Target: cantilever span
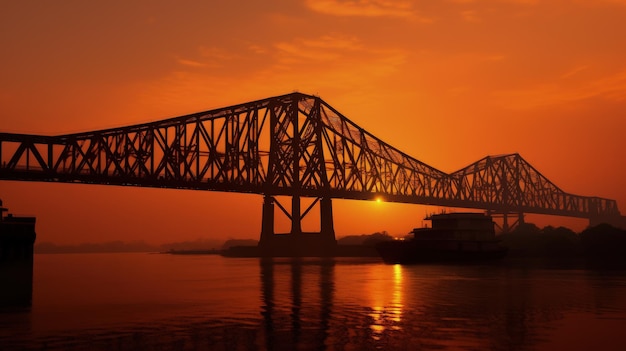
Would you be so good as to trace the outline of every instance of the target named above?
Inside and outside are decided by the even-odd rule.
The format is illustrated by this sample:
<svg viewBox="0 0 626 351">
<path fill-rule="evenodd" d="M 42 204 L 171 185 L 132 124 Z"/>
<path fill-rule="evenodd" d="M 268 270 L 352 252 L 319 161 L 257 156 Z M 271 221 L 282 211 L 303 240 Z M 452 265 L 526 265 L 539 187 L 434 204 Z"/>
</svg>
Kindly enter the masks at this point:
<svg viewBox="0 0 626 351">
<path fill-rule="evenodd" d="M 156 187 L 254 193 L 270 196 L 285 195 L 295 198 L 306 197 L 368 200 L 383 195 L 386 201 L 481 209 L 497 213 L 533 213 L 590 218 L 621 218 L 615 200 L 575 195 L 563 191 L 517 154 L 486 157 L 452 174 L 444 173 L 412 157 L 382 141 L 347 118 L 319 97 L 298 93 L 292 93 L 228 107 L 138 125 L 72 134 L 52 136 L 0 133 L 0 179 Z M 300 211 L 295 202 L 293 211 Z"/>
</svg>

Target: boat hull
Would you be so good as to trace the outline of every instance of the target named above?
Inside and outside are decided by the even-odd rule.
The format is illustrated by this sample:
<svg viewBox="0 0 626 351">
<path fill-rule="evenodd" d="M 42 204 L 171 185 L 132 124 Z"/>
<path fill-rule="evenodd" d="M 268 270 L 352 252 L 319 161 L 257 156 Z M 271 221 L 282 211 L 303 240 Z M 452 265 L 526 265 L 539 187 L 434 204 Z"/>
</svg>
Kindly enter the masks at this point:
<svg viewBox="0 0 626 351">
<path fill-rule="evenodd" d="M 477 262 L 501 259 L 506 255 L 507 249 L 494 243 L 487 243 L 477 246 L 476 243 L 470 243 L 469 247 L 464 247 L 463 243 L 459 242 L 451 243 L 432 243 L 434 242 L 421 243 L 418 241 L 389 241 L 380 243 L 376 247 L 377 251 L 385 263 L 392 264 L 442 263 L 449 262 Z"/>
</svg>

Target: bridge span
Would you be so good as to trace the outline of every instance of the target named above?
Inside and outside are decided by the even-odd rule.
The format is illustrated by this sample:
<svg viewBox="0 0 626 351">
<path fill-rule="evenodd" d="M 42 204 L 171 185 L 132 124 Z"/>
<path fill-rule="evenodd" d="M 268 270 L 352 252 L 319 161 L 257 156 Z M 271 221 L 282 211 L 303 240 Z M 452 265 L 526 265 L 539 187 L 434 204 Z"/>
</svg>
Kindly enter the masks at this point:
<svg viewBox="0 0 626 351">
<path fill-rule="evenodd" d="M 147 123 L 110 129 L 54 136 L 0 133 L 0 180 L 12 180 L 100 184 L 253 193 L 264 195 L 261 245 L 310 235 L 302 232 L 301 221 L 315 205 L 320 209 L 321 233 L 315 236 L 315 242 L 335 243 L 332 215 L 332 198 L 367 200 L 383 197 L 386 201 L 462 208 L 479 209 L 504 216 L 504 226 L 508 227 L 507 218 L 512 215 L 521 220 L 524 213 L 529 213 L 588 218 L 592 224 L 603 222 L 621 225 L 626 223 L 619 211 L 615 200 L 570 194 L 562 190 L 517 154 L 489 156 L 455 172 L 448 174 L 426 164 L 389 145 L 351 121 L 319 97 L 300 93 L 292 93 L 228 107 Z M 289 238 L 274 234 L 274 208 L 285 213 L 293 222 Z M 280 195 L 292 197 L 291 206 L 284 206 L 275 199 Z M 316 199 L 305 209 L 301 208 L 301 196 Z"/>
</svg>

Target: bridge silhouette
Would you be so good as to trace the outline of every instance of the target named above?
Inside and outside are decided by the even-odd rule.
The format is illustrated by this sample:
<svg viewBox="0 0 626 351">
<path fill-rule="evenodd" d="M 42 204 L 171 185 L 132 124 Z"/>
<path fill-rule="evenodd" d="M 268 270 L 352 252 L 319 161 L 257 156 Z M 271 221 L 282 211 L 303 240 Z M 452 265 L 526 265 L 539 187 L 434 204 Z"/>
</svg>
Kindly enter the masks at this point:
<svg viewBox="0 0 626 351">
<path fill-rule="evenodd" d="M 300 93 L 292 93 L 228 107 L 147 123 L 110 129 L 54 136 L 0 133 L 0 180 L 12 180 L 98 184 L 252 193 L 264 195 L 260 247 L 288 247 L 296 245 L 325 247 L 336 244 L 332 216 L 332 199 L 372 200 L 381 197 L 386 201 L 484 210 L 493 215 L 502 215 L 504 230 L 522 221 L 525 213 L 588 218 L 592 224 L 604 222 L 621 225 L 626 222 L 620 213 L 615 200 L 570 194 L 562 190 L 517 154 L 488 156 L 449 175 L 416 159 L 382 141 L 347 118 L 319 97 Z M 320 233 L 304 233 L 301 220 L 316 206 L 320 209 Z M 273 228 L 276 207 L 292 221 L 290 235 L 278 235 Z M 277 201 L 276 196 L 291 196 L 291 207 Z M 314 198 L 313 202 L 304 209 L 301 205 L 301 197 Z M 510 215 L 516 223 L 508 222 Z"/>
</svg>

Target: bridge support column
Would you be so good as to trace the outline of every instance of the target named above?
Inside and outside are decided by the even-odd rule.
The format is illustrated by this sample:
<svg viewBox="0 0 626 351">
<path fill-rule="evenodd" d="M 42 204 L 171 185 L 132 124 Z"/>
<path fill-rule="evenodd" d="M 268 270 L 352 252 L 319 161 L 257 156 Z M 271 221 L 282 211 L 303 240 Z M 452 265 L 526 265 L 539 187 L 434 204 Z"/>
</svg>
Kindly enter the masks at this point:
<svg viewBox="0 0 626 351">
<path fill-rule="evenodd" d="M 503 216 L 503 223 L 502 227 L 503 233 L 509 233 L 510 230 L 508 222 L 508 213 L 504 213 Z"/>
<path fill-rule="evenodd" d="M 302 221 L 300 196 L 292 196 L 291 223 L 291 235 L 302 235 Z"/>
<path fill-rule="evenodd" d="M 335 236 L 333 219 L 332 208 L 332 201 L 330 197 L 323 197 L 320 202 L 320 234 L 326 237 L 326 240 L 330 240 L 335 241 Z"/>
<path fill-rule="evenodd" d="M 262 210 L 262 225 L 260 241 L 259 245 L 264 245 L 273 238 L 274 234 L 274 198 L 269 195 L 264 195 L 264 200 Z"/>
<path fill-rule="evenodd" d="M 303 212 L 301 206 L 301 198 L 297 196 L 292 196 L 292 206 L 290 211 L 272 196 L 264 195 L 261 236 L 259 242 L 259 255 L 274 257 L 285 256 L 296 257 L 311 256 L 315 257 L 332 256 L 336 255 L 337 242 L 335 238 L 332 209 L 332 200 L 328 197 L 316 198 Z M 320 231 L 306 232 L 302 230 L 302 219 L 308 215 L 317 205 L 320 211 Z M 287 233 L 275 233 L 274 222 L 275 205 L 291 220 L 291 231 Z"/>
<path fill-rule="evenodd" d="M 487 214 L 491 216 L 495 219 L 502 219 L 502 225 L 500 226 L 496 220 L 496 227 L 500 229 L 502 233 L 508 233 L 515 229 L 518 226 L 524 224 L 524 213 L 520 212 L 519 213 L 509 212 L 505 212 L 499 213 L 488 210 Z M 518 216 L 516 218 L 512 216 Z"/>
</svg>

